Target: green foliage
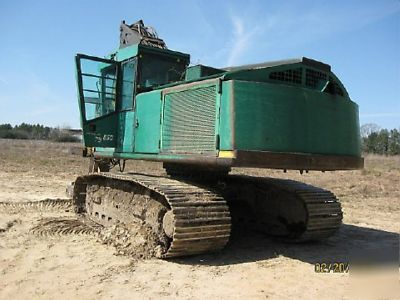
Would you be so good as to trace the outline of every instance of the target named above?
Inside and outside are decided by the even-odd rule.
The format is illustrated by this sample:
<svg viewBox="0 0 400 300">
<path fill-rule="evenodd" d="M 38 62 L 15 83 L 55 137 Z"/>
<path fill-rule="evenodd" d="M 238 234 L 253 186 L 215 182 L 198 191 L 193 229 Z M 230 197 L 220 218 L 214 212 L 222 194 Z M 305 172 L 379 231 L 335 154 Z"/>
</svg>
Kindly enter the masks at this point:
<svg viewBox="0 0 400 300">
<path fill-rule="evenodd" d="M 400 131 L 396 129 L 392 129 L 390 132 L 388 144 L 388 153 L 391 155 L 396 155 L 400 154 Z"/>
<path fill-rule="evenodd" d="M 81 140 L 65 129 L 57 128 L 52 128 L 38 124 L 34 125 L 24 123 L 14 126 L 7 124 L 0 124 L 0 138 L 17 139 L 28 139 L 45 140 L 49 140 L 57 142 L 78 142 Z"/>
<path fill-rule="evenodd" d="M 0 131 L 9 130 L 13 129 L 12 128 L 12 125 L 10 124 L 0 124 Z"/>
<path fill-rule="evenodd" d="M 385 129 L 382 129 L 378 131 L 373 131 L 369 132 L 369 134 L 362 137 L 362 150 L 367 153 L 381 154 L 384 155 L 400 155 L 400 131 L 396 129 L 389 130 Z"/>
</svg>

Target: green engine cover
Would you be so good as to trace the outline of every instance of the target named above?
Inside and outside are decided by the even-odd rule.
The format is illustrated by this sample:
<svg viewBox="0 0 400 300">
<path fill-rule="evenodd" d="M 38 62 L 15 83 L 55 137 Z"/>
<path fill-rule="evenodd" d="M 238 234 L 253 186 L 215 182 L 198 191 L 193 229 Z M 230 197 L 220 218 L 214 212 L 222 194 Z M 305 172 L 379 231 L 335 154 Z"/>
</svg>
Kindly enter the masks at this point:
<svg viewBox="0 0 400 300">
<path fill-rule="evenodd" d="M 283 152 L 295 152 L 321 154 L 360 156 L 359 128 L 358 119 L 358 106 L 348 99 L 320 92 L 282 85 L 233 80 L 224 82 L 221 122 L 230 122 L 221 126 L 226 131 L 221 133 L 221 149 L 255 150 Z M 233 119 L 234 126 L 230 125 Z"/>
</svg>

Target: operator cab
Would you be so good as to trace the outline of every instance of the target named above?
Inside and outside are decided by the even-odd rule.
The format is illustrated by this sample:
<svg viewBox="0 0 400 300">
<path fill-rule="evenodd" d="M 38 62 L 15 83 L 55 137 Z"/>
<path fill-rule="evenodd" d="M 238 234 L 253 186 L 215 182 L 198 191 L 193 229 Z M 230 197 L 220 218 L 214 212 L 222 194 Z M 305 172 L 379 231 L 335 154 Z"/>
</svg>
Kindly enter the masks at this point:
<svg viewBox="0 0 400 300">
<path fill-rule="evenodd" d="M 190 55 L 147 45 L 137 44 L 121 48 L 106 58 L 95 57 L 77 53 L 76 60 L 76 67 L 82 126 L 84 130 L 84 141 L 86 146 L 95 147 L 101 145 L 108 147 L 116 147 L 117 129 L 120 117 L 117 116 L 122 112 L 135 111 L 135 98 L 137 94 L 150 91 L 165 85 L 185 80 L 185 72 L 189 63 Z M 110 134 L 99 134 L 106 131 Z"/>
</svg>

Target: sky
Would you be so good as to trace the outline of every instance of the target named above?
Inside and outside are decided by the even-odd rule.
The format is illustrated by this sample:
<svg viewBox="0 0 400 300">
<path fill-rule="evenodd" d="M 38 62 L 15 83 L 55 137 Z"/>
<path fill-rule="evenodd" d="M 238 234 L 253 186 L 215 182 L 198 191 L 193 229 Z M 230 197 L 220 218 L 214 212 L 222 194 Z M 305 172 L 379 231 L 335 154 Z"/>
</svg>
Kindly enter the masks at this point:
<svg viewBox="0 0 400 300">
<path fill-rule="evenodd" d="M 53 0 L 0 0 L 0 123 L 38 123 L 51 126 L 61 126 L 80 127 L 79 114 L 76 90 L 74 56 L 77 52 L 102 57 L 116 50 L 119 44 L 119 24 L 123 20 L 130 24 L 142 18 L 146 25 L 152 25 L 170 49 L 191 54 L 191 62 L 218 67 L 247 64 L 305 56 L 330 64 L 334 73 L 340 78 L 353 100 L 359 104 L 360 124 L 375 123 L 384 128 L 400 128 L 400 0 L 308 1 L 238 1 L 197 1 L 193 0 L 179 1 L 153 1 Z"/>
</svg>

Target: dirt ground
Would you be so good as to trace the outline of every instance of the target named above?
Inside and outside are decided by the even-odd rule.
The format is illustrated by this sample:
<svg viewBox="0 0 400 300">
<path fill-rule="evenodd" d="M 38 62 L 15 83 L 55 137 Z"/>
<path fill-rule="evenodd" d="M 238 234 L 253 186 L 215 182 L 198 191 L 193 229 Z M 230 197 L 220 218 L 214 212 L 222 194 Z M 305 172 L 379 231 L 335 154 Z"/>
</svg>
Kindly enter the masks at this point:
<svg viewBox="0 0 400 300">
<path fill-rule="evenodd" d="M 238 169 L 233 172 L 262 176 L 288 178 L 305 182 L 331 190 L 341 200 L 344 212 L 344 223 L 336 235 L 323 242 L 302 244 L 286 244 L 256 233 L 242 232 L 233 236 L 228 247 L 218 253 L 173 260 L 134 260 L 128 257 L 117 255 L 113 247 L 98 242 L 93 234 L 63 234 L 51 236 L 40 236 L 29 231 L 41 220 L 53 217 L 73 217 L 73 212 L 62 210 L 0 207 L 0 299 L 156 299 L 160 298 L 207 299 L 363 299 L 367 296 L 373 299 L 394 299 L 399 297 L 400 157 L 366 156 L 365 170 L 341 172 L 312 172 L 301 175 L 293 170 L 287 172 L 251 169 Z M 88 161 L 80 156 L 80 145 L 52 143 L 40 141 L 16 141 L 0 139 L 0 202 L 23 202 L 50 199 L 65 199 L 65 186 L 77 176 L 86 172 Z M 315 273 L 315 263 L 340 262 L 349 263 L 349 273 Z M 130 162 L 127 169 L 157 174 L 163 172 L 160 163 Z M 353 262 L 363 260 L 372 263 L 375 267 L 363 268 Z"/>
</svg>

